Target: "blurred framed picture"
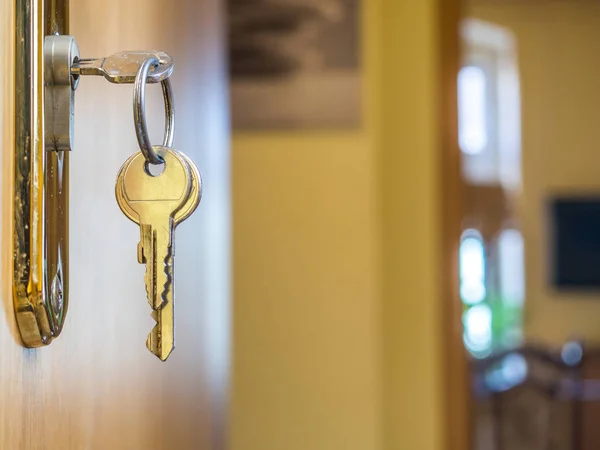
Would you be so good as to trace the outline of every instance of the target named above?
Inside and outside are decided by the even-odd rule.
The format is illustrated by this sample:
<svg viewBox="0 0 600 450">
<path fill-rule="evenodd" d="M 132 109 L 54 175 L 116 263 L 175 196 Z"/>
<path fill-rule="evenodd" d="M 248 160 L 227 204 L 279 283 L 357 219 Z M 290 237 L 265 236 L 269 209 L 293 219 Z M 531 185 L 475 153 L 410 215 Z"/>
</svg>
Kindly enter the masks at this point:
<svg viewBox="0 0 600 450">
<path fill-rule="evenodd" d="M 229 50 L 231 89 L 231 115 L 234 129 L 295 129 L 318 128 L 352 128 L 359 125 L 361 117 L 361 80 L 359 38 L 359 0 L 229 0 Z"/>
</svg>

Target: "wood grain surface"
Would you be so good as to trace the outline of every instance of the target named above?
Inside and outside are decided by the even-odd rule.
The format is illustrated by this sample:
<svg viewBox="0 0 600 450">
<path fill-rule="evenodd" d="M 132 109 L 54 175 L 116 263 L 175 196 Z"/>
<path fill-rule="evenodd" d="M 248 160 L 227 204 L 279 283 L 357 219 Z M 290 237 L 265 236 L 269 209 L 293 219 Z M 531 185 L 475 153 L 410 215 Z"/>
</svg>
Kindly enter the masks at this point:
<svg viewBox="0 0 600 450">
<path fill-rule="evenodd" d="M 443 226 L 441 230 L 439 268 L 441 275 L 440 308 L 443 312 L 441 327 L 442 331 L 444 362 L 444 415 L 445 435 L 444 448 L 448 450 L 460 450 L 473 448 L 470 378 L 467 356 L 463 342 L 462 310 L 463 306 L 459 296 L 458 275 L 458 251 L 462 230 L 463 207 L 467 200 L 462 188 L 460 165 L 461 154 L 458 144 L 458 118 L 457 79 L 461 61 L 460 25 L 464 13 L 462 0 L 438 0 L 439 10 L 438 60 L 439 68 L 439 119 L 441 126 L 440 131 L 439 190 L 441 214 Z"/>
<path fill-rule="evenodd" d="M 176 290 L 177 348 L 164 364 L 146 350 L 145 341 L 153 323 L 145 296 L 142 267 L 135 258 L 139 230 L 121 214 L 114 198 L 114 179 L 121 164 L 136 149 L 131 102 L 134 88 L 110 84 L 101 78 L 84 77 L 76 93 L 76 137 L 71 162 L 71 281 L 70 309 L 62 335 L 48 347 L 32 351 L 21 347 L 12 309 L 12 208 L 13 82 L 14 0 L 0 0 L 0 139 L 3 145 L 1 174 L 2 204 L 0 271 L 0 450 L 126 449 L 223 449 L 228 371 L 229 252 L 228 173 L 226 83 L 223 44 L 222 13 L 217 2 L 186 0 L 169 1 L 149 0 L 116 1 L 71 0 L 71 33 L 75 36 L 83 57 L 102 56 L 129 49 L 163 49 L 177 60 L 173 78 L 177 115 L 176 147 L 195 160 L 204 176 L 205 196 L 198 212 L 177 229 Z M 163 106 L 158 86 L 149 86 L 147 106 L 152 139 L 158 143 L 162 138 Z"/>
</svg>

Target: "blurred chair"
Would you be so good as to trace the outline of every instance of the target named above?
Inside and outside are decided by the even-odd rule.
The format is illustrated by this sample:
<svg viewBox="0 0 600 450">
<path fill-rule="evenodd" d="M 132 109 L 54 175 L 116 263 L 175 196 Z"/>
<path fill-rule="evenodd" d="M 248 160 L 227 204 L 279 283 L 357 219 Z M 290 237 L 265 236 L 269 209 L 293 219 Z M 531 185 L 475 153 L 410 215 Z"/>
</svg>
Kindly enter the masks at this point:
<svg viewBox="0 0 600 450">
<path fill-rule="evenodd" d="M 600 450 L 600 350 L 585 349 L 579 342 L 569 342 L 561 349 L 553 350 L 542 346 L 528 345 L 521 348 L 497 354 L 485 359 L 472 361 L 472 372 L 475 394 L 476 450 Z"/>
</svg>

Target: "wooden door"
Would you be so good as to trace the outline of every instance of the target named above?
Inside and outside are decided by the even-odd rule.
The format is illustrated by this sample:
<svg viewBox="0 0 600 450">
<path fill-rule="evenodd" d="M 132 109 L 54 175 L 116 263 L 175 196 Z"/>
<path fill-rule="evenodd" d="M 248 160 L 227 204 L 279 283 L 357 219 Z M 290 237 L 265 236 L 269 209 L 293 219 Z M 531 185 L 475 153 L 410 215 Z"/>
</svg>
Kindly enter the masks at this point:
<svg viewBox="0 0 600 450">
<path fill-rule="evenodd" d="M 0 448 L 5 450 L 122 449 L 221 449 L 223 444 L 228 362 L 229 231 L 228 212 L 228 140 L 222 12 L 220 2 L 208 0 L 103 0 L 71 0 L 71 34 L 75 36 L 83 57 L 108 55 L 122 49 L 163 49 L 177 60 L 173 79 L 177 116 L 175 146 L 195 160 L 204 176 L 204 198 L 197 212 L 177 229 L 176 293 L 177 347 L 165 364 L 146 351 L 145 339 L 153 324 L 143 285 L 143 268 L 136 260 L 138 229 L 121 214 L 114 197 L 114 177 L 127 156 L 137 150 L 132 119 L 132 86 L 113 85 L 100 78 L 83 77 L 76 93 L 76 136 L 71 161 L 70 248 L 70 307 L 62 335 L 48 347 L 34 350 L 21 347 L 12 309 L 12 208 L 13 82 L 14 0 L 0 0 L 0 139 L 2 143 L 0 259 Z M 153 141 L 161 141 L 163 108 L 158 86 L 150 86 L 147 108 Z"/>
</svg>

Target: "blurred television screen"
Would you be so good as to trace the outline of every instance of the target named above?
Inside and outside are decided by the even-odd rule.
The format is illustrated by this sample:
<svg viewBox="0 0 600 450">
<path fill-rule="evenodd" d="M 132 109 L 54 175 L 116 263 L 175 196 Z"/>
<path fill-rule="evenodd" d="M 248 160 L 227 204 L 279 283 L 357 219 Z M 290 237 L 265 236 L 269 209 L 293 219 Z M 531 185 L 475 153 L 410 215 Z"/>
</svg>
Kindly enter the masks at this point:
<svg viewBox="0 0 600 450">
<path fill-rule="evenodd" d="M 600 289 L 600 197 L 591 197 L 557 198 L 551 204 L 551 218 L 553 266 L 553 283 L 556 287 L 566 289 Z"/>
</svg>

